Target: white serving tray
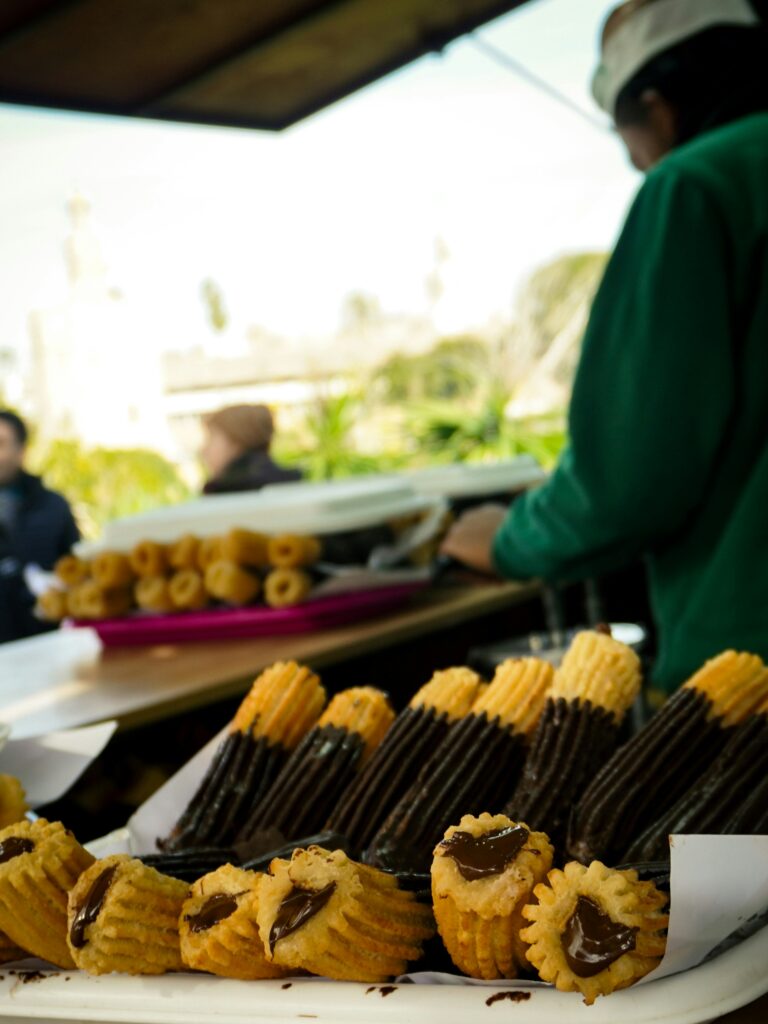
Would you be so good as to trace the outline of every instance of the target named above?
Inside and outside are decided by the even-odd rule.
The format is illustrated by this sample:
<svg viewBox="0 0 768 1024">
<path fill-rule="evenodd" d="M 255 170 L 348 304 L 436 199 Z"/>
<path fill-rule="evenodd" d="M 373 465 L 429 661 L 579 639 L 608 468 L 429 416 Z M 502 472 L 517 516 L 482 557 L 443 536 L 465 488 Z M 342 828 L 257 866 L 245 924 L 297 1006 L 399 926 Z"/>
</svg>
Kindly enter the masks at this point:
<svg viewBox="0 0 768 1024">
<path fill-rule="evenodd" d="M 86 557 L 101 549 L 128 551 L 137 543 L 146 539 L 164 543 L 172 542 L 187 532 L 203 536 L 215 535 L 234 527 L 247 528 L 268 533 L 287 532 L 322 534 L 367 528 L 434 507 L 436 499 L 417 493 L 412 486 L 401 479 L 388 477 L 368 477 L 327 483 L 298 483 L 267 487 L 255 492 L 202 497 L 182 504 L 116 520 L 106 525 L 102 536 L 97 543 L 81 542 L 74 549 Z"/>
<path fill-rule="evenodd" d="M 687 972 L 601 998 L 591 1008 L 584 1005 L 579 995 L 511 983 L 373 986 L 313 980 L 241 982 L 188 973 L 151 978 L 114 975 L 95 978 L 76 972 L 31 973 L 0 971 L 0 1018 L 7 1022 L 32 1020 L 145 1024 L 283 1024 L 288 1021 L 314 1020 L 322 1024 L 462 1024 L 472 1021 L 512 1021 L 519 1024 L 702 1024 L 753 1001 L 768 991 L 768 927 L 712 962 Z M 502 991 L 510 995 L 493 1000 Z"/>
<path fill-rule="evenodd" d="M 405 472 L 404 477 L 418 493 L 428 496 L 454 498 L 510 493 L 542 483 L 549 475 L 532 456 L 523 455 L 514 458 L 488 463 L 456 463 Z"/>
</svg>

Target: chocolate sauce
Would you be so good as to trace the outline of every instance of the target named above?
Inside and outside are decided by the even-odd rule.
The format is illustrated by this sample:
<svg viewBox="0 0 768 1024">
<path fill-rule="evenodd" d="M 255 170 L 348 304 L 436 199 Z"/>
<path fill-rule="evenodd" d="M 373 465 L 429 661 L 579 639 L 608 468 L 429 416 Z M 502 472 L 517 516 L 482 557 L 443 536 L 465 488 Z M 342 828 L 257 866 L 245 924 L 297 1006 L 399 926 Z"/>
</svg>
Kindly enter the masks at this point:
<svg viewBox="0 0 768 1024">
<path fill-rule="evenodd" d="M 237 910 L 237 902 L 236 895 L 225 893 L 216 893 L 208 898 L 196 914 L 185 915 L 185 920 L 189 923 L 190 931 L 196 933 L 205 931 L 232 915 Z"/>
<path fill-rule="evenodd" d="M 562 948 L 569 967 L 578 977 L 587 978 L 600 973 L 623 955 L 634 950 L 636 943 L 636 929 L 613 921 L 595 902 L 587 897 L 579 896 L 576 908 L 567 923 L 562 936 Z"/>
<path fill-rule="evenodd" d="M 464 878 L 470 881 L 502 873 L 506 867 L 517 855 L 528 840 L 529 831 L 521 826 L 513 826 L 489 832 L 477 837 L 463 831 L 454 832 L 450 837 L 442 841 L 440 845 L 456 863 L 458 870 Z"/>
<path fill-rule="evenodd" d="M 27 838 L 10 836 L 0 844 L 0 863 L 5 863 L 25 853 L 31 852 L 35 846 L 34 842 Z"/>
<path fill-rule="evenodd" d="M 320 911 L 328 903 L 337 885 L 332 882 L 321 890 L 315 891 L 296 887 L 284 898 L 279 907 L 269 935 L 270 950 L 273 950 L 276 942 L 297 930 Z"/>
<path fill-rule="evenodd" d="M 485 1006 L 491 1006 L 498 1002 L 506 1000 L 517 1003 L 529 1000 L 531 997 L 531 993 L 527 991 L 516 990 L 514 991 L 500 991 L 485 999 Z"/>
<path fill-rule="evenodd" d="M 70 942 L 76 948 L 81 948 L 86 944 L 85 931 L 86 927 L 95 921 L 101 909 L 110 884 L 118 866 L 113 865 L 100 873 L 92 884 L 84 901 L 80 906 L 74 918 L 70 931 Z"/>
</svg>

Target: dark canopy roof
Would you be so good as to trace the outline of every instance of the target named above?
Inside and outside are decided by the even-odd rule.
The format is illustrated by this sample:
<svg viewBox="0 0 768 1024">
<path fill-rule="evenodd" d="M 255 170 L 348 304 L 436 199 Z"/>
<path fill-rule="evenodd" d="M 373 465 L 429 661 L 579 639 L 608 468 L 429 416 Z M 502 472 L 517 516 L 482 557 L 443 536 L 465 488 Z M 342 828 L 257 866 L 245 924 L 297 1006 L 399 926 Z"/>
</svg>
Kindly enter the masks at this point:
<svg viewBox="0 0 768 1024">
<path fill-rule="evenodd" d="M 0 101 L 58 108 L 267 129 L 281 129 L 522 4 L 526 0 L 1 0 L 0 5 Z"/>
</svg>

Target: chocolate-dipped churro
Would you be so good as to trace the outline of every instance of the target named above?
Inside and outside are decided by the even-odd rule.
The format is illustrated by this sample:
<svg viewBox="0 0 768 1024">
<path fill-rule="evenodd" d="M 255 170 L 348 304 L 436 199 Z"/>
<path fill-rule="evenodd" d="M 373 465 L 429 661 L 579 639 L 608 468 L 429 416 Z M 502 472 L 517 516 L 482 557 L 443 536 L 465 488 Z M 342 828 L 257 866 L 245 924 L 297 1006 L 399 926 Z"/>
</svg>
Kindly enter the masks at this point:
<svg viewBox="0 0 768 1024">
<path fill-rule="evenodd" d="M 627 858 L 646 861 L 669 858 L 669 835 L 677 834 L 762 834 L 761 822 L 768 809 L 765 781 L 768 776 L 768 703 L 731 731 L 729 739 L 719 755 L 695 782 L 668 811 L 655 820 L 628 848 Z"/>
<path fill-rule="evenodd" d="M 328 828 L 346 835 L 355 850 L 363 852 L 399 800 L 414 782 L 420 770 L 445 737 L 450 725 L 466 715 L 479 694 L 481 678 L 469 668 L 458 667 L 436 672 L 430 681 L 421 688 L 397 718 L 381 744 L 342 797 L 326 823 Z"/>
<path fill-rule="evenodd" d="M 475 703 L 470 713 L 451 727 L 447 735 L 374 837 L 365 855 L 369 862 L 389 870 L 428 871 L 433 849 L 447 827 L 464 813 L 475 814 L 499 810 L 524 761 L 526 737 L 536 725 L 552 680 L 553 668 L 549 663 L 533 658 L 506 661 L 498 667 L 493 682 Z"/>
<path fill-rule="evenodd" d="M 728 741 L 731 728 L 746 718 L 768 695 L 768 671 L 759 656 L 727 651 L 705 664 L 662 708 L 641 731 L 615 752 L 587 787 L 577 804 L 569 832 L 568 851 L 584 864 L 599 857 L 613 863 L 627 859 L 626 854 L 635 839 L 655 820 L 665 813 L 701 776 Z"/>
<path fill-rule="evenodd" d="M 289 758 L 280 774 L 264 797 L 253 809 L 238 838 L 245 842 L 258 831 L 276 827 L 288 841 L 320 830 L 360 767 L 369 760 L 394 720 L 394 714 L 386 697 L 381 691 L 368 687 L 360 687 L 344 691 L 335 696 L 315 726 L 305 737 Z"/>
<path fill-rule="evenodd" d="M 519 782 L 505 809 L 505 813 L 547 833 L 557 849 L 564 843 L 572 804 L 618 745 L 620 723 L 639 692 L 641 681 L 640 661 L 633 650 L 602 632 L 585 631 L 577 635 L 555 676 Z"/>
<path fill-rule="evenodd" d="M 262 798 L 276 778 L 291 752 L 317 721 L 325 702 L 325 692 L 318 678 L 305 667 L 290 662 L 275 664 L 259 676 L 235 715 L 226 738 L 221 742 L 199 787 L 168 838 L 159 844 L 166 850 L 178 850 L 192 847 L 229 844 L 244 825 L 249 810 Z"/>
</svg>

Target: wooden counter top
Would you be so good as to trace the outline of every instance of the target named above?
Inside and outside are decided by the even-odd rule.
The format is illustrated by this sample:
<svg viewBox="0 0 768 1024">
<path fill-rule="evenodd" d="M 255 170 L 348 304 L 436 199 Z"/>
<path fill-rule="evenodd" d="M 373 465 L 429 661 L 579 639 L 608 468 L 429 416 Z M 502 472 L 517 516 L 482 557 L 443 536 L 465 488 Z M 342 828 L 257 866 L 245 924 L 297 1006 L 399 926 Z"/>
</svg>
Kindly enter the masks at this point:
<svg viewBox="0 0 768 1024">
<path fill-rule="evenodd" d="M 147 723 L 243 693 L 261 670 L 278 659 L 294 659 L 321 668 L 423 636 L 518 604 L 536 595 L 537 585 L 489 582 L 474 585 L 448 586 L 418 594 L 406 607 L 376 619 L 313 634 L 195 644 L 105 649 L 100 656 L 64 675 L 50 634 L 36 650 L 34 641 L 26 641 L 30 652 L 7 678 L 0 678 L 0 720 L 10 723 L 17 738 L 114 718 L 122 728 Z"/>
</svg>

